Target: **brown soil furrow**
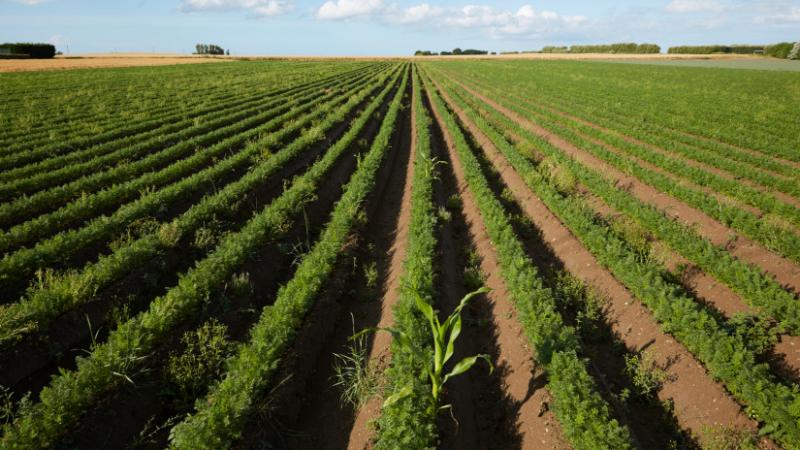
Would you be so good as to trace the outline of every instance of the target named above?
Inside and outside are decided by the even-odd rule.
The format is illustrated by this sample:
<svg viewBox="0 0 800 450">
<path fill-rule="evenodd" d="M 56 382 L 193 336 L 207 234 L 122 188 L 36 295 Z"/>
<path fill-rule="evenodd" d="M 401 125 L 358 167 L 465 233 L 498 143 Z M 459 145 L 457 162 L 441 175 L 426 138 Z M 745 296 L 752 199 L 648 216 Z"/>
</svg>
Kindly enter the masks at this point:
<svg viewBox="0 0 800 450">
<path fill-rule="evenodd" d="M 519 324 L 514 318 L 514 309 L 509 300 L 509 294 L 499 273 L 499 265 L 496 253 L 487 234 L 474 197 L 465 180 L 463 169 L 457 156 L 452 138 L 443 126 L 439 110 L 432 106 L 432 115 L 442 131 L 446 150 L 463 204 L 463 210 L 472 239 L 481 258 L 481 269 L 488 276 L 484 284 L 493 290 L 488 296 L 492 310 L 492 322 L 497 334 L 498 354 L 494 362 L 495 366 L 508 368 L 503 373 L 501 382 L 511 402 L 515 404 L 517 411 L 513 418 L 519 434 L 518 448 L 527 449 L 554 449 L 569 448 L 557 419 L 552 411 L 544 411 L 542 405 L 548 403 L 550 396 L 540 381 L 544 376 L 542 369 L 535 364 L 526 338 Z"/>
<path fill-rule="evenodd" d="M 728 319 L 739 313 L 755 313 L 754 309 L 748 305 L 741 297 L 727 286 L 706 273 L 701 269 L 693 265 L 685 258 L 664 246 L 659 251 L 664 260 L 664 265 L 667 270 L 680 277 L 682 285 L 697 298 L 705 303 Z M 773 353 L 770 362 L 779 374 L 792 381 L 800 379 L 800 336 L 781 335 L 778 342 L 773 348 Z M 622 215 L 618 211 L 608 205 L 601 199 L 593 194 L 589 193 L 579 185 L 579 189 L 587 202 L 597 214 L 607 219 Z M 679 271 L 681 265 L 686 268 Z"/>
<path fill-rule="evenodd" d="M 685 347 L 663 332 L 648 310 L 618 281 L 597 260 L 530 189 L 484 134 L 459 110 L 450 102 L 466 127 L 481 146 L 527 215 L 541 232 L 544 241 L 548 243 L 555 255 L 560 258 L 567 270 L 584 282 L 607 294 L 609 301 L 605 313 L 615 332 L 631 351 L 637 352 L 646 348 L 653 352 L 658 362 L 664 366 L 669 378 L 657 395 L 661 400 L 673 402 L 679 424 L 698 436 L 702 436 L 708 427 L 723 425 L 755 432 L 759 425 L 743 413 L 740 406 L 726 391 L 723 386 L 712 380 L 703 367 Z"/>
<path fill-rule="evenodd" d="M 474 96 L 521 125 L 523 127 L 546 140 L 570 157 L 583 164 L 600 171 L 615 182 L 620 188 L 625 189 L 642 201 L 651 204 L 665 211 L 667 215 L 688 225 L 695 227 L 700 235 L 716 245 L 725 245 L 732 255 L 742 260 L 756 265 L 775 278 L 781 285 L 795 292 L 800 292 L 800 267 L 792 261 L 773 253 L 762 246 L 741 235 L 700 211 L 665 193 L 661 192 L 633 176 L 626 174 L 610 164 L 579 148 L 561 137 L 468 87 L 459 81 L 453 80 L 457 84 Z"/>
<path fill-rule="evenodd" d="M 376 326 L 384 328 L 393 326 L 394 322 L 393 309 L 399 298 L 399 290 L 408 239 L 413 175 L 417 141 L 416 134 L 416 115 L 413 106 L 410 106 L 410 144 L 408 158 L 402 163 L 405 167 L 405 177 L 402 196 L 399 207 L 399 212 L 394 223 L 384 227 L 394 235 L 394 240 L 387 252 L 390 255 L 386 272 L 384 293 L 380 301 L 379 319 Z M 349 433 L 347 448 L 351 450 L 370 448 L 374 437 L 374 429 L 369 423 L 380 416 L 382 399 L 378 396 L 373 396 L 355 415 L 354 423 Z M 381 373 L 388 365 L 391 357 L 390 352 L 391 337 L 386 333 L 378 333 L 374 335 L 368 354 L 369 360 Z M 387 205 L 382 205 L 381 209 L 389 209 Z M 413 97 L 409 105 L 413 105 Z"/>
</svg>

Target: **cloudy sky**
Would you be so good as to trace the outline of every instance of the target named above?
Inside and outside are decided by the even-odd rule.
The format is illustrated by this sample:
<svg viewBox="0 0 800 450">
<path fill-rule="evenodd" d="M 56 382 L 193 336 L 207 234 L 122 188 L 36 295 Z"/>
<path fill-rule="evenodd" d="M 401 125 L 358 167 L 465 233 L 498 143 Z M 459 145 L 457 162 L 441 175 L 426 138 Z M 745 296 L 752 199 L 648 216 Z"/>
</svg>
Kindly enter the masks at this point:
<svg viewBox="0 0 800 450">
<path fill-rule="evenodd" d="M 680 44 L 723 44 L 746 43 L 758 44 L 800 39 L 800 0 L 654 0 L 620 1 L 590 0 L 568 1 L 543 0 L 539 1 L 317 0 L 0 0 L 0 41 L 49 41 L 66 53 L 147 51 L 189 53 L 197 42 L 218 44 L 236 54 L 315 55 L 407 55 L 418 49 L 480 48 L 493 51 L 538 49 L 545 45 L 561 45 L 628 41 L 657 43 L 663 47 Z"/>
</svg>

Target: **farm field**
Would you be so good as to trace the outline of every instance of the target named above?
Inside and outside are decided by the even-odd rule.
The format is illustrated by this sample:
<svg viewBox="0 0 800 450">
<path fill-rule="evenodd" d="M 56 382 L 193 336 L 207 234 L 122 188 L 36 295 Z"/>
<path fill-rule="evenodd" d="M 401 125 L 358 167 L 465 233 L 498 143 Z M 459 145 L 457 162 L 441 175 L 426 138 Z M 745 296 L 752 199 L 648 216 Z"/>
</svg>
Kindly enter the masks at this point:
<svg viewBox="0 0 800 450">
<path fill-rule="evenodd" d="M 561 60 L 408 59 L 255 61 L 0 74 L 0 288 L 0 448 L 69 448 L 510 449 L 669 449 L 800 448 L 800 121 L 800 74 L 789 71 L 760 71 Z"/>
</svg>

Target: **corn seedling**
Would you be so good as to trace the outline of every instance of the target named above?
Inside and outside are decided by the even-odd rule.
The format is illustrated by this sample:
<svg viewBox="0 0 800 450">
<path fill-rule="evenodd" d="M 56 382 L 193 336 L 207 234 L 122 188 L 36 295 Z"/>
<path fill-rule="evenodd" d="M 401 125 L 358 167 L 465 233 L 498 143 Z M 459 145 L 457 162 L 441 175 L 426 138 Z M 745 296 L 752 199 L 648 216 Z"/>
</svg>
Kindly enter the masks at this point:
<svg viewBox="0 0 800 450">
<path fill-rule="evenodd" d="M 416 299 L 416 307 L 425 317 L 428 321 L 434 346 L 434 357 L 430 365 L 425 368 L 431 384 L 431 408 L 438 410 L 449 409 L 451 405 L 439 405 L 441 392 L 448 380 L 464 373 L 474 366 L 481 358 L 489 364 L 490 375 L 493 371 L 493 366 L 488 355 L 482 354 L 466 357 L 456 363 L 450 371 L 445 374 L 445 366 L 452 357 L 455 350 L 455 342 L 461 332 L 462 326 L 461 311 L 473 297 L 485 293 L 490 290 L 484 287 L 468 294 L 462 298 L 459 304 L 444 322 L 440 321 L 433 307 L 417 294 Z M 375 331 L 389 331 L 404 351 L 423 357 L 421 353 L 404 332 L 393 328 L 366 329 L 355 335 L 352 339 L 357 339 L 366 332 Z M 398 391 L 386 398 L 383 404 L 384 408 L 393 404 L 410 395 L 412 391 L 412 386 L 405 386 Z"/>
</svg>

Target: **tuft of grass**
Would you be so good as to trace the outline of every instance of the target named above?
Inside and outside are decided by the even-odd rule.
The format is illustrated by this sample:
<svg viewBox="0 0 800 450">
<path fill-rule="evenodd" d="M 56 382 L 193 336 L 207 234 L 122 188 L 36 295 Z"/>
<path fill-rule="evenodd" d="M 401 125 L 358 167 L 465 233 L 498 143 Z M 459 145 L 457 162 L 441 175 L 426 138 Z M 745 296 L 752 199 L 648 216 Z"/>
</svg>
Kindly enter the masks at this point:
<svg viewBox="0 0 800 450">
<path fill-rule="evenodd" d="M 367 352 L 367 336 L 363 334 L 354 334 L 345 353 L 333 353 L 334 359 L 332 382 L 332 386 L 340 391 L 340 399 L 342 403 L 351 407 L 355 410 L 359 409 L 374 395 L 378 392 L 380 384 L 379 372 L 370 364 Z"/>
<path fill-rule="evenodd" d="M 172 388 L 179 404 L 189 405 L 198 397 L 204 395 L 207 387 L 223 373 L 226 359 L 233 353 L 233 345 L 227 338 L 227 327 L 215 319 L 211 319 L 195 330 L 185 333 L 181 340 L 183 348 L 182 352 L 175 352 L 169 357 L 165 371 L 165 377 Z"/>
<path fill-rule="evenodd" d="M 704 427 L 702 431 L 703 450 L 758 450 L 758 439 L 756 433 L 750 431 L 729 426 L 718 425 L 711 427 Z"/>
<path fill-rule="evenodd" d="M 670 378 L 664 367 L 657 362 L 654 353 L 650 350 L 644 350 L 638 354 L 625 356 L 626 370 L 629 374 L 633 383 L 637 395 L 647 398 L 653 398 L 663 385 Z"/>
</svg>

